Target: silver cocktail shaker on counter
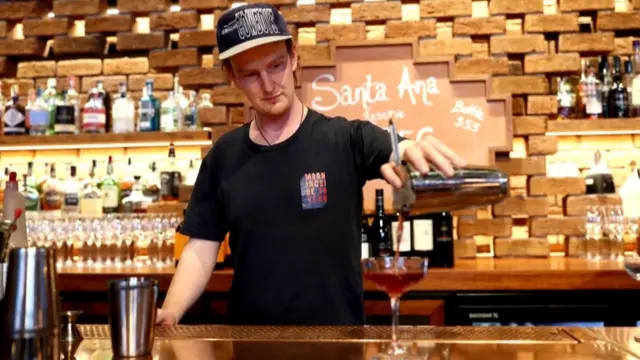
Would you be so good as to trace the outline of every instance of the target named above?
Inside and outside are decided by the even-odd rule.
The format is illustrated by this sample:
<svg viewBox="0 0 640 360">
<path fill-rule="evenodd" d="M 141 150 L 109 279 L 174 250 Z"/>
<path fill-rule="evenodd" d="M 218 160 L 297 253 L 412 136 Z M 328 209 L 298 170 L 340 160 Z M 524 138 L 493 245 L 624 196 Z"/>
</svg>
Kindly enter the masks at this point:
<svg viewBox="0 0 640 360">
<path fill-rule="evenodd" d="M 461 169 L 455 169 L 454 176 L 448 177 L 437 171 L 431 171 L 426 174 L 422 174 L 406 166 L 408 176 L 402 188 L 393 190 L 393 209 L 399 213 L 415 215 L 456 210 L 473 207 L 481 207 L 499 203 L 509 195 L 509 180 L 506 174 L 496 169 L 482 166 L 468 166 Z M 391 140 L 396 158 L 396 163 L 400 163 L 398 152 L 398 139 L 395 126 L 391 120 L 390 125 Z"/>
</svg>

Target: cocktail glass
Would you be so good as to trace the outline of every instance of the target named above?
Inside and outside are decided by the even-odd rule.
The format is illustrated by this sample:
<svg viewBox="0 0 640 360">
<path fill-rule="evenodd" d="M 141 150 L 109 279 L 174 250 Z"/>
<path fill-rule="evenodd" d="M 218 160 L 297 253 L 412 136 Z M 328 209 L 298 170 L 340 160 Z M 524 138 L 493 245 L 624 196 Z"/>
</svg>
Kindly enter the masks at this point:
<svg viewBox="0 0 640 360">
<path fill-rule="evenodd" d="M 411 286 L 422 280 L 426 276 L 428 267 L 428 259 L 424 258 L 419 258 L 397 257 L 389 256 L 387 257 L 368 258 L 362 260 L 362 266 L 364 278 L 374 283 L 378 289 L 387 293 L 390 298 L 390 302 L 392 314 L 392 340 L 388 355 L 394 356 L 398 355 L 402 355 L 406 353 L 405 349 L 400 346 L 397 335 L 399 316 L 400 297 L 409 290 Z"/>
</svg>

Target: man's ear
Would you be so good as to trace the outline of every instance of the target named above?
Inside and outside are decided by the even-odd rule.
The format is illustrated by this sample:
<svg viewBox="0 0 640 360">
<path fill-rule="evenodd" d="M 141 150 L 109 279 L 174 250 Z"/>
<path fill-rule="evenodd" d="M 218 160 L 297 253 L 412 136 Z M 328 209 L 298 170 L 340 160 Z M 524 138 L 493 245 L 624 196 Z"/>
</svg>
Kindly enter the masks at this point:
<svg viewBox="0 0 640 360">
<path fill-rule="evenodd" d="M 299 62 L 296 43 L 294 42 L 292 42 L 291 52 L 292 64 L 292 71 L 295 72 L 298 70 L 298 66 Z"/>
</svg>

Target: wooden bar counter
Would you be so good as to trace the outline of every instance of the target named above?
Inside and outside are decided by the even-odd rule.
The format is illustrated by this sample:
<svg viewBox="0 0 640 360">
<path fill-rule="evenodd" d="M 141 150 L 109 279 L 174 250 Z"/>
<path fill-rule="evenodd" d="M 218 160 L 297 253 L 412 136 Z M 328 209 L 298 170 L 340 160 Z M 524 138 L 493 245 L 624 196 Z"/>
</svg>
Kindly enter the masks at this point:
<svg viewBox="0 0 640 360">
<path fill-rule="evenodd" d="M 186 326 L 179 325 L 171 327 L 155 327 L 153 359 L 203 360 L 284 359 L 372 359 L 389 346 L 390 328 L 381 326 L 349 327 L 280 327 Z M 399 340 L 414 355 L 405 359 L 463 359 L 467 360 L 506 359 L 574 359 L 578 360 L 600 359 L 640 359 L 637 342 L 633 339 L 636 330 L 631 328 L 609 328 L 591 329 L 571 327 L 428 327 L 421 326 L 409 327 L 400 326 Z M 77 359 L 110 358 L 111 354 L 108 325 L 79 325 L 83 339 L 75 353 Z"/>
</svg>

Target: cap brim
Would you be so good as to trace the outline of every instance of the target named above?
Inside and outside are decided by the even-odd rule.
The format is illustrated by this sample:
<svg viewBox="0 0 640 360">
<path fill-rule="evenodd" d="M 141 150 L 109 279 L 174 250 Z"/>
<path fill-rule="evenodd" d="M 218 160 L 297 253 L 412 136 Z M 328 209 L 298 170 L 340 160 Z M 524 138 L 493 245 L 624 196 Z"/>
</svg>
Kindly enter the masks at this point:
<svg viewBox="0 0 640 360">
<path fill-rule="evenodd" d="M 219 60 L 224 60 L 232 56 L 255 47 L 269 43 L 290 39 L 293 37 L 290 35 L 282 35 L 280 36 L 271 36 L 263 37 L 255 39 L 242 43 L 231 48 L 219 54 Z"/>
</svg>

